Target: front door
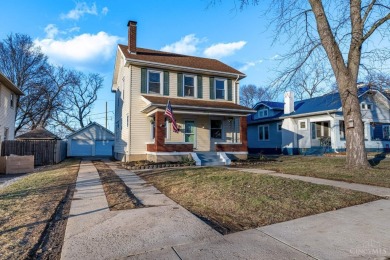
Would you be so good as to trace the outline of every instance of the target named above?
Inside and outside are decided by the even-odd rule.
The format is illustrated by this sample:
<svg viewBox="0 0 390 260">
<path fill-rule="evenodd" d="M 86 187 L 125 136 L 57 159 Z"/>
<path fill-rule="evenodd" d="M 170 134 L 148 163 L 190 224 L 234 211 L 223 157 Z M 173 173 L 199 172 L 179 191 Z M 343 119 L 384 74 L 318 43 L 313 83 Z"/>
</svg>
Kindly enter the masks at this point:
<svg viewBox="0 0 390 260">
<path fill-rule="evenodd" d="M 186 120 L 185 122 L 184 141 L 188 143 L 192 143 L 194 148 L 196 148 L 196 130 L 195 123 L 194 121 Z"/>
</svg>

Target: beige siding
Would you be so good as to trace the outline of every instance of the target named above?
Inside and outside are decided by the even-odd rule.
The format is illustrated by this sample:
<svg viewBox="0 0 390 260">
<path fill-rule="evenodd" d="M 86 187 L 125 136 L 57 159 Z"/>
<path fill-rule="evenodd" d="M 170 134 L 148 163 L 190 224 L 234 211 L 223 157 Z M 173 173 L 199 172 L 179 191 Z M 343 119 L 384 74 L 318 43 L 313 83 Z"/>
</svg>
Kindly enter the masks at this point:
<svg viewBox="0 0 390 260">
<path fill-rule="evenodd" d="M 178 77 L 176 72 L 170 72 L 169 74 L 170 78 L 169 83 L 170 84 L 169 89 L 169 93 L 171 97 L 177 97 L 177 77 Z"/>
<path fill-rule="evenodd" d="M 196 122 L 197 130 L 197 150 L 200 151 L 209 151 L 210 149 L 210 120 L 208 116 L 201 116 L 203 117 L 198 117 Z"/>
<path fill-rule="evenodd" d="M 4 140 L 4 137 L 5 129 L 8 128 L 8 140 L 13 140 L 14 138 L 15 124 L 15 109 L 17 97 L 16 95 L 6 87 L 0 83 L 0 142 Z M 11 93 L 13 93 L 14 95 L 14 107 L 10 107 L 10 101 Z"/>
</svg>

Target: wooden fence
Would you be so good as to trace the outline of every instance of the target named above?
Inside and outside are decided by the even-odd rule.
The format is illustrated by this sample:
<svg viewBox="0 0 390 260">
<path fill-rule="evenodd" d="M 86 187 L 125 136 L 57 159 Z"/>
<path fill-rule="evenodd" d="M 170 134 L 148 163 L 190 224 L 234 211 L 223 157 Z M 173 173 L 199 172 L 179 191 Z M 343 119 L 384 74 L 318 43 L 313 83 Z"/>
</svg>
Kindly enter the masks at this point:
<svg viewBox="0 0 390 260">
<path fill-rule="evenodd" d="M 1 156 L 8 156 L 12 154 L 17 155 L 34 155 L 34 166 L 51 165 L 56 164 L 60 162 L 66 158 L 67 144 L 65 141 L 57 140 L 7 140 L 2 142 L 1 147 Z"/>
</svg>

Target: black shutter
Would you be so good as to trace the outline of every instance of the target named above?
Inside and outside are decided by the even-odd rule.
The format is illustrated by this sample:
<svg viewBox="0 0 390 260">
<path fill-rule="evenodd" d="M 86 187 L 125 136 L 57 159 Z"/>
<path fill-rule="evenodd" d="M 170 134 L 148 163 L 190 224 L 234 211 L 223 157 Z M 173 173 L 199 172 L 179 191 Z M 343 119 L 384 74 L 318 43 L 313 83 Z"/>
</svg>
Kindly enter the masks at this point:
<svg viewBox="0 0 390 260">
<path fill-rule="evenodd" d="M 169 96 L 169 73 L 168 71 L 164 71 L 164 82 L 163 91 L 163 95 L 168 96 Z"/>
<path fill-rule="evenodd" d="M 199 75 L 197 77 L 197 97 L 199 98 L 203 98 L 203 88 L 202 77 L 203 76 Z"/>
<path fill-rule="evenodd" d="M 228 79 L 227 84 L 228 82 L 227 87 L 227 92 L 228 100 L 231 101 L 232 101 L 232 80 L 230 79 Z"/>
<path fill-rule="evenodd" d="M 214 77 L 210 77 L 209 79 L 210 83 L 210 99 L 215 99 L 215 92 L 214 81 Z"/>
<path fill-rule="evenodd" d="M 141 93 L 147 93 L 147 69 L 145 68 L 141 68 Z"/>
<path fill-rule="evenodd" d="M 178 73 L 177 76 L 178 76 L 177 81 L 177 96 L 182 97 L 183 97 L 183 75 L 182 73 Z"/>
</svg>

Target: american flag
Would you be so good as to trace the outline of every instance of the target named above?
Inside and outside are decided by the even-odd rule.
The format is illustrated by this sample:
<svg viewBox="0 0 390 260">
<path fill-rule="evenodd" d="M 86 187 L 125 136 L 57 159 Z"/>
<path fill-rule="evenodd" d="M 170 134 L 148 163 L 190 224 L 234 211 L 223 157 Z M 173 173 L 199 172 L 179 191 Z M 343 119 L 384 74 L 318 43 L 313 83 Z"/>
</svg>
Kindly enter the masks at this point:
<svg viewBox="0 0 390 260">
<path fill-rule="evenodd" d="M 172 109 L 170 101 L 168 99 L 167 107 L 166 105 L 165 115 L 169 117 L 171 121 L 173 129 L 173 132 L 178 133 L 179 131 L 178 126 L 177 126 L 175 118 L 174 118 Z"/>
</svg>

